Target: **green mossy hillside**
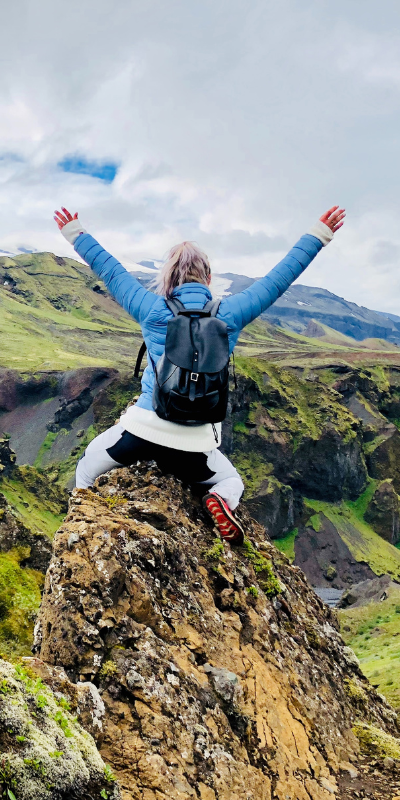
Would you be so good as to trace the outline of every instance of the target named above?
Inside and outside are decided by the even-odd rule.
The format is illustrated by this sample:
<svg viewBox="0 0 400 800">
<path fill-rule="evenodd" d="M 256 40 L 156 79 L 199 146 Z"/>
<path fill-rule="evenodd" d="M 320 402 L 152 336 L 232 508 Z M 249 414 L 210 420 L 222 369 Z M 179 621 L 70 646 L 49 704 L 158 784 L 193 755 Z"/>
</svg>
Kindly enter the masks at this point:
<svg viewBox="0 0 400 800">
<path fill-rule="evenodd" d="M 260 410 L 265 409 L 279 431 L 292 440 L 294 448 L 298 447 L 300 440 L 306 438 L 319 439 L 327 424 L 331 425 L 346 443 L 356 437 L 359 429 L 359 422 L 343 403 L 341 395 L 325 384 L 304 378 L 297 373 L 263 360 L 238 357 L 236 360 L 237 372 L 245 377 L 251 378 L 257 385 L 261 397 L 253 402 L 246 421 L 253 427 L 257 427 L 259 434 L 263 435 L 262 423 L 260 419 Z"/>
<path fill-rule="evenodd" d="M 64 489 L 73 485 L 77 462 L 83 454 L 89 443 L 98 435 L 94 425 L 90 425 L 86 430 L 83 436 L 80 438 L 79 443 L 63 461 L 49 460 L 43 471 L 54 484 Z M 45 447 L 49 436 L 53 444 L 56 443 L 58 437 L 66 436 L 67 431 L 62 428 L 56 433 L 54 438 L 51 432 L 48 433 L 36 460 L 36 465 L 44 454 L 48 454 L 51 446 Z"/>
<path fill-rule="evenodd" d="M 87 266 L 70 259 L 57 257 L 49 253 L 40 253 L 0 259 L 0 338 L 2 345 L 0 356 L 0 366 L 11 367 L 26 372 L 49 369 L 70 369 L 87 366 L 109 366 L 133 364 L 140 340 L 140 328 L 106 293 L 102 284 Z"/>
<path fill-rule="evenodd" d="M 41 600 L 41 592 L 44 582 L 44 576 L 41 572 L 21 566 L 21 564 L 30 554 L 30 548 L 19 547 L 4 553 L 0 553 L 0 651 L 6 658 L 13 658 L 24 655 L 30 655 L 33 637 L 34 624 Z"/>
<path fill-rule="evenodd" d="M 4 496 L 16 515 L 26 527 L 34 533 L 43 533 L 51 538 L 62 522 L 67 509 L 67 495 L 60 487 L 50 482 L 47 475 L 30 466 L 22 466 L 14 469 L 12 475 L 0 479 L 0 491 Z"/>
<path fill-rule="evenodd" d="M 366 676 L 387 698 L 394 707 L 400 710 L 400 587 L 390 587 L 388 598 L 379 603 L 371 602 L 361 607 L 338 610 L 342 634 L 346 642 L 354 651 L 359 659 L 361 668 Z"/>
<path fill-rule="evenodd" d="M 357 562 L 366 562 L 377 576 L 388 574 L 395 580 L 400 581 L 400 551 L 377 534 L 373 529 L 362 517 L 359 510 L 364 507 L 367 498 L 371 496 L 371 484 L 362 496 L 356 502 L 344 501 L 337 503 L 332 503 L 306 498 L 305 505 L 309 512 L 314 531 L 320 523 L 315 517 L 322 512 L 331 522 Z"/>
</svg>

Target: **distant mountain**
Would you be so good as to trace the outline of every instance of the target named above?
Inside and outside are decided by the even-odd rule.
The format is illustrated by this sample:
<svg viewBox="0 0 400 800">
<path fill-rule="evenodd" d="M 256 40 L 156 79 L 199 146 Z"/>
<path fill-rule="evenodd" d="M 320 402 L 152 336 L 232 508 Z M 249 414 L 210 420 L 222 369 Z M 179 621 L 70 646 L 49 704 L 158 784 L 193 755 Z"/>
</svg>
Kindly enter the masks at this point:
<svg viewBox="0 0 400 800">
<path fill-rule="evenodd" d="M 341 333 L 358 341 L 371 338 L 384 339 L 392 343 L 400 345 L 400 316 L 388 313 L 371 310 L 348 301 L 324 289 L 295 284 L 262 316 L 272 323 L 295 332 L 303 334 L 311 320 L 320 322 Z M 255 280 L 245 276 L 226 273 L 217 276 L 219 280 L 224 279 L 227 284 L 223 292 L 224 296 L 242 291 L 252 285 Z"/>
<path fill-rule="evenodd" d="M 310 321 L 319 322 L 357 341 L 368 339 L 383 339 L 393 344 L 400 345 L 400 316 L 393 314 L 371 310 L 346 300 L 325 289 L 294 284 L 262 317 L 273 324 L 299 334 L 304 334 Z M 236 294 L 251 286 L 257 279 L 234 273 L 214 274 L 211 286 L 214 296 L 222 297 Z M 138 271 L 144 268 L 153 273 L 162 262 L 155 260 L 147 260 L 138 263 L 135 269 L 127 267 L 146 286 L 149 282 L 150 276 Z"/>
<path fill-rule="evenodd" d="M 142 260 L 141 262 L 138 262 L 139 266 L 145 267 L 145 268 L 157 271 L 161 266 L 163 262 L 159 260 L 155 259 L 150 259 L 146 260 Z"/>
</svg>

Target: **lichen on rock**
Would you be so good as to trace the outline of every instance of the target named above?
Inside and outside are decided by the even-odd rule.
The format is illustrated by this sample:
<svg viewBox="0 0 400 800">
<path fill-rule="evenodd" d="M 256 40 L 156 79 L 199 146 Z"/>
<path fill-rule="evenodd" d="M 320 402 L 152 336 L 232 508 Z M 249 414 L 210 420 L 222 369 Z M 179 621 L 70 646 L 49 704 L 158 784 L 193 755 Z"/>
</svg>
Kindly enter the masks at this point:
<svg viewBox="0 0 400 800">
<path fill-rule="evenodd" d="M 107 779 L 108 769 L 98 752 L 93 738 L 81 726 L 69 711 L 68 703 L 56 695 L 27 668 L 0 660 L 0 790 L 7 793 L 1 796 L 15 797 L 19 800 L 83 800 L 88 797 L 118 800 L 120 794 L 116 783 Z"/>
</svg>

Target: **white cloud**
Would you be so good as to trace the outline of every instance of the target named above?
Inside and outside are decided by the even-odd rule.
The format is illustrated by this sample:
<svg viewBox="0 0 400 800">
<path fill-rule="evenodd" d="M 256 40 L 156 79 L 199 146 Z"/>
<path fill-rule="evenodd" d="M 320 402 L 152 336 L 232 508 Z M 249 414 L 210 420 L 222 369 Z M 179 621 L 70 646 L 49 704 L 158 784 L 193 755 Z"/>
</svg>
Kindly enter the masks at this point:
<svg viewBox="0 0 400 800">
<path fill-rule="evenodd" d="M 284 255 L 285 242 L 293 242 L 331 204 L 340 201 L 348 207 L 347 226 L 302 277 L 301 282 L 321 286 L 364 305 L 399 312 L 398 247 L 397 221 L 399 217 L 398 94 L 400 83 L 399 37 L 395 33 L 400 11 L 394 1 L 386 3 L 387 17 L 375 15 L 376 3 L 366 0 L 359 15 L 351 4 L 338 0 L 334 12 L 326 0 L 283 0 L 278 4 L 232 0 L 169 0 L 71 1 L 61 9 L 48 0 L 18 0 L 3 10 L 0 61 L 0 160 L 0 241 L 0 249 L 14 250 L 21 246 L 72 254 L 52 221 L 53 210 L 62 204 L 79 211 L 84 225 L 119 258 L 132 261 L 161 256 L 174 242 L 191 237 L 207 250 L 216 270 L 261 275 Z M 120 164 L 116 180 L 110 186 L 86 176 L 62 173 L 56 163 L 71 153 Z"/>
</svg>

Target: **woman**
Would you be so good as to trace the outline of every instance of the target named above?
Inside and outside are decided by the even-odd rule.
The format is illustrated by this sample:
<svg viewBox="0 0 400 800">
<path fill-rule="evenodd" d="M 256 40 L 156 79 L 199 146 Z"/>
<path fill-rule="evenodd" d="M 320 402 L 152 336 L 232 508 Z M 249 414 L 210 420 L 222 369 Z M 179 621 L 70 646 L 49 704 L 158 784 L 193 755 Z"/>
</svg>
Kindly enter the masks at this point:
<svg viewBox="0 0 400 800">
<path fill-rule="evenodd" d="M 141 326 L 149 357 L 142 381 L 142 393 L 137 403 L 125 412 L 118 423 L 92 441 L 77 466 L 76 483 L 77 488 L 88 488 L 99 475 L 111 469 L 141 460 L 155 460 L 161 469 L 191 483 L 199 483 L 211 488 L 203 499 L 204 506 L 218 528 L 222 537 L 233 545 L 243 542 L 243 528 L 233 513 L 245 488 L 238 472 L 218 448 L 221 440 L 221 423 L 214 426 L 208 423 L 191 428 L 159 418 L 153 409 L 152 400 L 154 381 L 154 366 L 164 352 L 167 324 L 173 315 L 165 303 L 164 297 L 178 299 L 186 308 L 202 309 L 212 297 L 209 288 L 211 273 L 208 257 L 193 243 L 185 242 L 172 248 L 159 276 L 154 292 L 147 290 L 80 225 L 77 213 L 73 216 L 63 207 L 61 212 L 56 211 L 54 218 L 61 232 L 79 255 L 105 283 L 109 291 L 120 304 Z M 242 292 L 222 299 L 217 316 L 227 324 L 230 353 L 234 348 L 241 330 L 274 303 L 302 273 L 343 224 L 345 210 L 334 206 L 304 235 L 283 260 L 264 277 Z"/>
</svg>

